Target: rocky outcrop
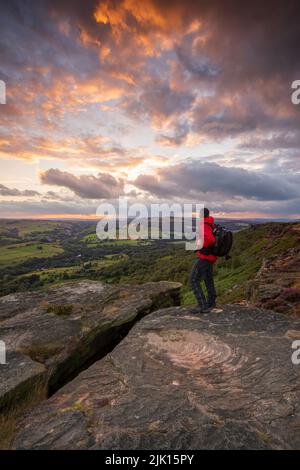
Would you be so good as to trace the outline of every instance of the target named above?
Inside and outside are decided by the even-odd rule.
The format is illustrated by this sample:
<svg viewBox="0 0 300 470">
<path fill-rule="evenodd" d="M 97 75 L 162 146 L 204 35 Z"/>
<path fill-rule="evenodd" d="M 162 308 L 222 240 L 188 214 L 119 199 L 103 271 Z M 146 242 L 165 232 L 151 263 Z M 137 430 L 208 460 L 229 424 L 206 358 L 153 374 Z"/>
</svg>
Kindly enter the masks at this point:
<svg viewBox="0 0 300 470">
<path fill-rule="evenodd" d="M 283 252 L 279 255 L 265 258 L 263 262 L 262 266 L 254 280 L 249 282 L 246 291 L 246 296 L 249 301 L 260 307 L 274 310 L 278 312 L 290 314 L 300 318 L 300 247 L 298 248 L 292 248 Z"/>
<path fill-rule="evenodd" d="M 300 322 L 292 318 L 265 310 L 234 305 L 228 305 L 201 316 L 192 315 L 189 308 L 173 307 L 159 310 L 142 319 L 110 354 L 99 360 L 26 416 L 19 425 L 19 431 L 12 447 L 20 449 L 267 449 L 300 449 L 300 365 L 292 365 L 292 339 L 300 339 Z"/>
<path fill-rule="evenodd" d="M 129 330 L 137 319 L 160 307 L 180 304 L 180 284 L 168 282 L 149 283 L 142 285 L 129 285 L 115 286 L 93 281 L 81 281 L 62 284 L 48 289 L 24 293 L 11 294 L 0 299 L 0 339 L 5 342 L 7 350 L 7 364 L 0 366 L 0 411 L 7 412 L 12 404 L 14 409 L 21 405 L 22 401 L 28 398 L 33 399 L 43 388 L 46 394 L 54 391 L 112 348 Z"/>
</svg>

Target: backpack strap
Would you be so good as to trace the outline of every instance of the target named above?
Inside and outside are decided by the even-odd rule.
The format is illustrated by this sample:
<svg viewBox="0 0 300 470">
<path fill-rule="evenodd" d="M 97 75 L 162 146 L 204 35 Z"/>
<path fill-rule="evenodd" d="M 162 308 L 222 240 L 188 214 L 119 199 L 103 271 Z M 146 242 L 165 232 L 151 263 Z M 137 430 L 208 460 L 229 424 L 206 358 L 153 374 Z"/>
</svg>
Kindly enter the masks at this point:
<svg viewBox="0 0 300 470">
<path fill-rule="evenodd" d="M 211 223 L 207 222 L 204 222 L 204 224 L 209 226 L 211 229 L 212 233 L 214 233 L 215 227 L 215 225 Z"/>
<path fill-rule="evenodd" d="M 210 255 L 214 253 L 212 251 L 213 247 L 209 247 L 205 248 L 203 246 L 200 250 L 196 250 L 199 251 L 201 254 L 206 255 Z M 213 233 L 214 228 L 214 224 L 213 224 L 209 222 L 204 222 L 204 224 L 210 226 L 210 227 Z"/>
<path fill-rule="evenodd" d="M 213 224 L 209 222 L 204 222 L 204 224 L 209 226 L 213 229 L 214 228 L 214 224 Z"/>
</svg>

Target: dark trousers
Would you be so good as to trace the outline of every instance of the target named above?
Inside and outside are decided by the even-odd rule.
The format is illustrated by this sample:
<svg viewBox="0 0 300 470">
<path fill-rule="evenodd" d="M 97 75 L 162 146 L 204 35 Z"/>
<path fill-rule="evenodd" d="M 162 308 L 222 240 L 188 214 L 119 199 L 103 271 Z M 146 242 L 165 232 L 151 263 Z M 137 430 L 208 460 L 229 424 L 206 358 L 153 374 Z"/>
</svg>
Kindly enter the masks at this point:
<svg viewBox="0 0 300 470">
<path fill-rule="evenodd" d="M 204 309 L 214 304 L 216 298 L 216 294 L 213 276 L 213 263 L 210 263 L 209 261 L 198 258 L 195 262 L 192 269 L 190 276 L 190 285 L 195 295 L 198 304 L 200 308 Z M 201 281 L 204 281 L 207 291 L 207 300 L 204 294 L 201 285 Z"/>
</svg>

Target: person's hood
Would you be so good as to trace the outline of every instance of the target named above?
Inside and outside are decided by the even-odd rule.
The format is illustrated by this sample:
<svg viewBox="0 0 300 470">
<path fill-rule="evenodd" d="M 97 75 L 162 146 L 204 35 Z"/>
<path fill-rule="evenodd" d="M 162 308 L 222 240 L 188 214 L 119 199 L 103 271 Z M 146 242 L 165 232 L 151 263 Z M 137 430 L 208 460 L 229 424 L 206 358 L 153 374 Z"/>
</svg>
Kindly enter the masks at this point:
<svg viewBox="0 0 300 470">
<path fill-rule="evenodd" d="M 214 218 L 211 216 L 207 217 L 204 217 L 204 223 L 207 223 L 214 224 Z"/>
</svg>

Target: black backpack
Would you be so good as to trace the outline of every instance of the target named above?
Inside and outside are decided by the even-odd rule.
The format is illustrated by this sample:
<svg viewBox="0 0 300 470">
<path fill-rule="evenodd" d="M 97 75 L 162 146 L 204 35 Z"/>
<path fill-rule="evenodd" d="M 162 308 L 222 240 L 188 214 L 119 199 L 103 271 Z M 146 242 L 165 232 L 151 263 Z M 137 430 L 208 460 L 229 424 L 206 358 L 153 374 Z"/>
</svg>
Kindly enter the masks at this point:
<svg viewBox="0 0 300 470">
<path fill-rule="evenodd" d="M 204 223 L 211 226 L 214 235 L 216 240 L 215 244 L 211 247 L 207 248 L 203 248 L 199 250 L 201 254 L 208 255 L 214 255 L 220 257 L 224 257 L 224 256 L 228 259 L 230 258 L 229 253 L 231 249 L 233 242 L 233 235 L 231 231 L 225 228 L 218 224 L 214 225 L 207 222 Z"/>
</svg>

